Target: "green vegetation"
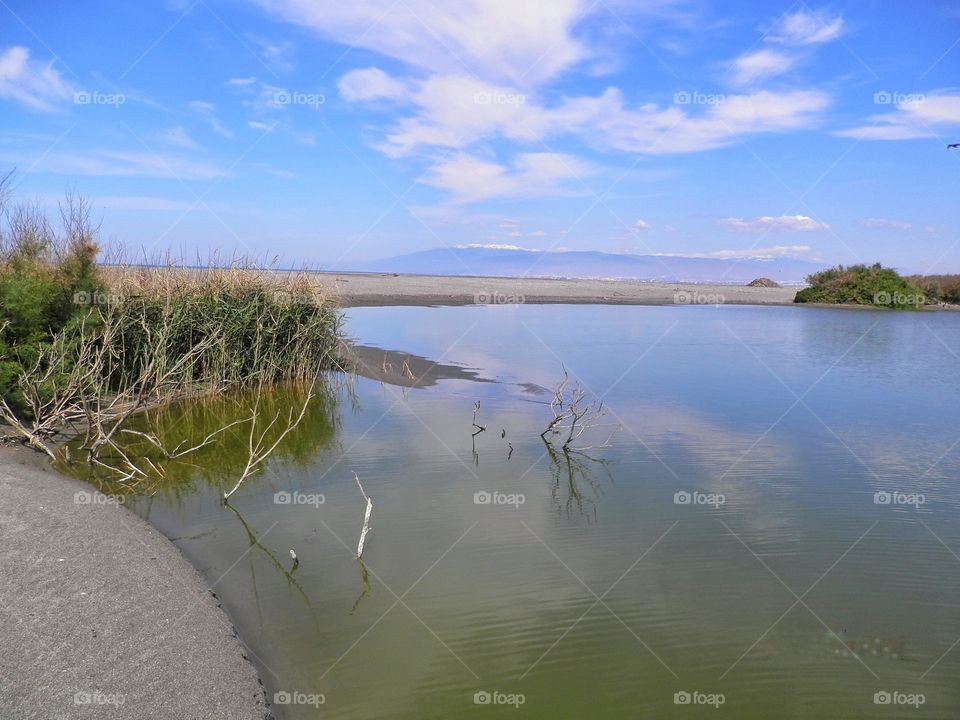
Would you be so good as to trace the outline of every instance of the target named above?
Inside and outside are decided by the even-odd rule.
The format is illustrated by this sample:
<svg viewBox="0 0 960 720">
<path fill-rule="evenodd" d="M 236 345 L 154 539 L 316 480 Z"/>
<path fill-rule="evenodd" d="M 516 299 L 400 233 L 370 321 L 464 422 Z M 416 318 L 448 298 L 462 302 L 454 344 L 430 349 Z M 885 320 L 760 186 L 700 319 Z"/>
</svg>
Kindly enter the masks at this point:
<svg viewBox="0 0 960 720">
<path fill-rule="evenodd" d="M 20 385 L 26 368 L 35 368 L 50 352 L 57 336 L 72 346 L 65 349 L 65 357 L 77 353 L 76 332 L 79 327 L 93 323 L 93 308 L 74 303 L 75 297 L 102 295 L 103 288 L 95 263 L 98 250 L 94 240 L 95 229 L 90 225 L 88 206 L 75 196 L 68 196 L 61 209 L 62 230 L 57 232 L 38 208 L 27 205 L 7 209 L 4 182 L 0 179 L 0 396 L 18 416 L 33 420 L 33 412 Z M 49 401 L 55 384 L 62 382 L 72 369 L 68 361 L 57 372 L 51 373 L 39 384 L 33 384 L 29 390 L 43 402 Z"/>
<path fill-rule="evenodd" d="M 922 308 L 928 301 L 922 288 L 910 280 L 899 275 L 895 270 L 883 267 L 878 263 L 871 266 L 861 264 L 847 267 L 839 266 L 810 275 L 807 279 L 810 285 L 797 293 L 795 302 L 800 303 L 855 304 L 906 310 L 917 310 Z"/>
<path fill-rule="evenodd" d="M 86 436 L 82 445 L 92 463 L 103 464 L 99 456 L 120 455 L 125 477 L 145 474 L 122 450 L 121 434 L 137 433 L 164 454 L 170 454 L 150 431 L 136 430 L 127 422 L 148 407 L 163 405 L 186 395 L 208 395 L 256 387 L 258 399 L 264 386 L 283 382 L 315 384 L 319 371 L 336 367 L 341 335 L 341 318 L 335 307 L 317 292 L 306 273 L 265 273 L 249 263 L 233 261 L 229 266 L 188 269 L 167 261 L 163 266 L 99 265 L 96 227 L 90 221 L 89 205 L 72 194 L 61 207 L 61 223 L 56 229 L 39 208 L 28 205 L 10 207 L 0 179 L 0 420 L 29 444 L 55 458 L 52 443 L 62 434 Z"/>
<path fill-rule="evenodd" d="M 960 275 L 928 275 L 924 276 L 912 276 L 908 278 L 911 282 L 920 287 L 926 296 L 928 303 L 939 303 L 960 304 Z"/>
</svg>

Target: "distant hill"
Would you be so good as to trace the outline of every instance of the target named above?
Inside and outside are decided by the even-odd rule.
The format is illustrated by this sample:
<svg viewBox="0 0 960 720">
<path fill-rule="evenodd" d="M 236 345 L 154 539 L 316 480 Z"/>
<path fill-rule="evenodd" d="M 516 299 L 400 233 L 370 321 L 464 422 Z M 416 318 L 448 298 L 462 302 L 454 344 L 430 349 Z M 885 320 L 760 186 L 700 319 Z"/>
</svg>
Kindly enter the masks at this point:
<svg viewBox="0 0 960 720">
<path fill-rule="evenodd" d="M 753 258 L 738 260 L 674 256 L 632 255 L 588 251 L 548 252 L 506 248 L 470 247 L 432 249 L 384 259 L 335 267 L 330 270 L 373 272 L 391 272 L 408 274 L 459 275 L 621 279 L 670 282 L 716 283 L 744 284 L 758 277 L 770 278 L 783 285 L 802 285 L 807 275 L 824 269 L 825 265 L 792 258 Z"/>
</svg>

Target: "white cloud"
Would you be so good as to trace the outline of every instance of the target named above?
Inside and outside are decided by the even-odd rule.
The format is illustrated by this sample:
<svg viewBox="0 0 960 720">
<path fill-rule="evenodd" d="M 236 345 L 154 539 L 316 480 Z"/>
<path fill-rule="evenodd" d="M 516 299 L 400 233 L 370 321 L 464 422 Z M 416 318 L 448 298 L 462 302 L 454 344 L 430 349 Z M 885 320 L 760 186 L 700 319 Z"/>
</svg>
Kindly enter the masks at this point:
<svg viewBox="0 0 960 720">
<path fill-rule="evenodd" d="M 454 202 L 459 204 L 472 203 L 499 197 L 509 197 L 547 195 L 564 192 L 563 183 L 591 174 L 593 169 L 581 160 L 572 156 L 556 153 L 527 153 L 516 156 L 512 168 L 469 155 L 463 154 L 436 164 L 422 182 L 450 193 Z"/>
<path fill-rule="evenodd" d="M 829 225 L 818 221 L 810 217 L 801 215 L 793 216 L 763 216 L 751 219 L 735 218 L 729 218 L 718 220 L 718 224 L 722 225 L 735 232 L 751 233 L 772 232 L 809 232 L 829 229 Z"/>
<path fill-rule="evenodd" d="M 498 137 L 517 142 L 536 142 L 563 135 L 576 135 L 603 148 L 646 154 L 684 154 L 716 148 L 735 142 L 737 137 L 757 133 L 780 132 L 813 126 L 818 120 L 818 114 L 830 104 L 830 96 L 818 91 L 759 92 L 726 96 L 723 104 L 707 106 L 660 106 L 650 103 L 629 107 L 618 88 L 610 88 L 598 97 L 567 98 L 551 108 L 537 104 L 534 99 L 510 87 L 490 85 L 465 76 L 433 76 L 412 89 L 410 99 L 416 108 L 413 115 L 398 120 L 379 148 L 392 157 L 406 156 L 423 146 L 462 149 L 479 140 Z"/>
<path fill-rule="evenodd" d="M 247 124 L 252 129 L 268 133 L 274 133 L 280 124 L 278 120 L 271 123 L 266 123 L 254 120 L 250 120 Z"/>
<path fill-rule="evenodd" d="M 229 79 L 225 84 L 231 87 L 243 87 L 251 85 L 256 82 L 256 78 L 252 76 L 248 77 L 236 78 Z"/>
<path fill-rule="evenodd" d="M 706 258 L 729 259 L 750 259 L 771 260 L 778 257 L 802 255 L 809 252 L 813 249 L 807 245 L 787 245 L 783 246 L 776 246 L 756 248 L 736 249 L 727 249 L 706 253 L 655 253 L 655 255 L 663 257 Z"/>
<path fill-rule="evenodd" d="M 535 253 L 542 252 L 541 250 L 533 249 L 510 244 L 492 243 L 467 243 L 453 246 L 458 249 L 484 249 L 507 250 L 528 252 Z"/>
<path fill-rule="evenodd" d="M 351 102 L 376 100 L 381 99 L 401 99 L 407 95 L 408 91 L 404 83 L 394 79 L 378 68 L 367 68 L 350 71 L 341 78 L 338 84 L 338 90 L 344 99 Z"/>
<path fill-rule="evenodd" d="M 340 0 L 256 0 L 266 10 L 290 22 L 307 27 L 326 37 L 395 58 L 409 65 L 435 73 L 447 73 L 452 68 L 482 77 L 518 83 L 535 84 L 553 78 L 588 55 L 587 48 L 572 35 L 573 26 L 592 8 L 585 0 L 465 0 L 452 5 L 439 4 L 433 0 L 410 0 L 400 3 L 389 0 L 365 0 L 361 2 L 344 2 Z"/>
<path fill-rule="evenodd" d="M 647 230 L 651 227 L 648 222 L 642 219 L 637 219 L 633 225 L 633 229 L 636 231 L 643 231 Z"/>
<path fill-rule="evenodd" d="M 877 218 L 869 218 L 862 221 L 861 225 L 868 229 L 884 229 L 902 231 L 910 231 L 914 228 L 911 223 L 895 219 Z"/>
<path fill-rule="evenodd" d="M 73 88 L 63 80 L 60 74 L 53 66 L 53 62 L 45 64 L 31 61 L 29 48 L 14 46 L 0 54 L 0 98 L 14 101 L 34 110 L 49 112 L 57 110 L 59 106 L 71 98 L 73 94 Z"/>
<path fill-rule="evenodd" d="M 833 134 L 843 137 L 851 137 L 866 140 L 899 140 L 935 138 L 944 127 L 960 125 L 960 95 L 941 92 L 928 95 L 919 94 L 908 96 L 895 106 L 895 111 L 872 116 L 868 118 L 873 124 L 838 131 Z"/>
<path fill-rule="evenodd" d="M 159 139 L 163 144 L 185 149 L 197 149 L 197 145 L 183 127 L 178 126 L 167 130 L 160 134 Z"/>
<path fill-rule="evenodd" d="M 799 46 L 820 44 L 838 39 L 844 31 L 844 19 L 840 16 L 831 18 L 821 13 L 817 13 L 807 10 L 801 10 L 785 17 L 767 34 L 767 40 L 791 46 Z"/>
<path fill-rule="evenodd" d="M 607 6 L 629 18 L 636 32 L 643 32 L 643 19 L 653 17 L 692 28 L 683 0 L 613 0 L 599 4 L 584 0 L 466 0 L 451 6 L 432 0 L 367 0 L 359 4 L 328 0 L 254 0 L 273 15 L 346 45 L 356 46 L 399 61 L 403 67 L 390 74 L 372 66 L 349 71 L 339 80 L 340 95 L 349 102 L 403 101 L 404 112 L 395 118 L 376 147 L 393 159 L 444 147 L 458 152 L 453 159 L 436 163 L 427 173 L 428 183 L 449 190 L 459 203 L 531 192 L 515 180 L 542 171 L 550 180 L 544 191 L 563 191 L 561 180 L 569 178 L 558 168 L 523 168 L 533 155 L 521 155 L 503 165 L 481 159 L 469 149 L 476 143 L 502 139 L 529 147 L 559 137 L 573 137 L 599 149 L 641 154 L 684 154 L 725 147 L 750 134 L 787 132 L 814 126 L 832 99 L 821 91 L 755 92 L 728 96 L 722 105 L 698 106 L 659 105 L 627 98 L 614 86 L 595 96 L 562 97 L 546 103 L 537 89 L 579 65 L 583 69 L 610 54 L 610 35 L 600 36 L 588 21 L 591 13 L 608 12 Z M 789 60 L 771 50 L 744 61 L 743 76 L 758 79 L 782 71 Z M 794 20 L 784 24 L 781 35 L 792 42 L 821 42 Z M 468 172 L 476 172 L 472 188 Z"/>
<path fill-rule="evenodd" d="M 733 73 L 733 82 L 738 85 L 745 86 L 780 75 L 792 69 L 798 61 L 796 57 L 772 49 L 762 49 L 742 56 L 735 61 L 732 69 Z"/>
<path fill-rule="evenodd" d="M 253 42 L 259 47 L 261 54 L 268 65 L 282 72 L 290 72 L 295 68 L 295 64 L 289 56 L 293 50 L 293 45 L 288 42 L 278 43 L 256 37 L 252 37 Z"/>
<path fill-rule="evenodd" d="M 812 248 L 807 245 L 788 245 L 786 246 L 775 246 L 759 248 L 750 248 L 739 250 L 722 250 L 710 253 L 710 256 L 723 259 L 747 259 L 751 258 L 762 259 L 772 259 L 778 257 L 789 256 L 793 256 L 810 252 Z"/>
<path fill-rule="evenodd" d="M 215 132 L 225 138 L 230 139 L 234 138 L 234 133 L 228 129 L 221 123 L 216 114 L 216 107 L 211 103 L 203 101 L 192 101 L 188 103 L 189 107 L 203 117 L 210 125 Z"/>
</svg>

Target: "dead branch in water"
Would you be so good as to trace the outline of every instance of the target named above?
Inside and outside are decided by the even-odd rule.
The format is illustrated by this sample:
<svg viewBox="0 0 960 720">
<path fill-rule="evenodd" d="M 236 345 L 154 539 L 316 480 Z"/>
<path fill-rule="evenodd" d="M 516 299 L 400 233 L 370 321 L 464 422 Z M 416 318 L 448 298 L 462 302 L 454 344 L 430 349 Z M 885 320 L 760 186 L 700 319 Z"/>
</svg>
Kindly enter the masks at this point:
<svg viewBox="0 0 960 720">
<path fill-rule="evenodd" d="M 474 436 L 482 432 L 486 431 L 486 427 L 481 425 L 477 424 L 476 419 L 481 406 L 480 401 L 475 401 L 473 415 L 473 419 L 472 423 L 475 428 L 477 428 L 476 432 L 473 433 Z"/>
<path fill-rule="evenodd" d="M 610 447 L 612 439 L 620 427 L 600 422 L 608 414 L 600 398 L 588 399 L 588 393 L 579 382 L 569 391 L 569 373 L 564 367 L 564 377 L 555 389 L 550 405 L 554 417 L 541 434 L 543 441 L 554 448 L 560 442 L 559 448 L 565 452 L 581 452 L 592 449 Z M 614 427 L 607 440 L 599 444 L 579 447 L 572 445 L 590 429 Z"/>
<path fill-rule="evenodd" d="M 316 375 L 308 388 L 307 394 L 298 415 L 294 416 L 294 408 L 290 409 L 285 423 L 273 443 L 268 445 L 268 436 L 271 431 L 280 422 L 281 411 L 278 410 L 274 417 L 266 427 L 258 431 L 258 417 L 263 388 L 263 384 L 258 386 L 255 403 L 249 420 L 251 425 L 248 441 L 248 458 L 244 469 L 234 487 L 223 495 L 223 500 L 227 501 L 239 488 L 243 481 L 259 470 L 262 464 L 287 436 L 291 432 L 297 427 L 304 417 L 310 402 L 313 398 L 317 380 Z"/>
<path fill-rule="evenodd" d="M 372 500 L 366 494 L 360 482 L 358 475 L 354 471 L 353 475 L 362 494 L 366 501 L 366 507 L 365 514 L 357 551 L 357 559 L 362 559 L 363 550 L 366 537 L 370 529 L 369 524 L 372 511 Z"/>
</svg>

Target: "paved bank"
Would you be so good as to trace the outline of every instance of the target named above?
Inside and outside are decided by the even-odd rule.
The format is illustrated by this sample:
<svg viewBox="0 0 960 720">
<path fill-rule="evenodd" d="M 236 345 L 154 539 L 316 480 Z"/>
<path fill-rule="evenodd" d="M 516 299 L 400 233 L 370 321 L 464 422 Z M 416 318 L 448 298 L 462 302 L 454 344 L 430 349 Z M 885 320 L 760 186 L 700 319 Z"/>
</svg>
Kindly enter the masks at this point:
<svg viewBox="0 0 960 720">
<path fill-rule="evenodd" d="M 182 557 L 176 547 L 144 521 L 83 484 L 67 479 L 8 448 L 0 448 L 0 691 L 0 717 L 20 720 L 72 718 L 111 718 L 137 720 L 262 720 L 269 717 L 263 690 L 231 626 L 197 571 Z"/>
</svg>

